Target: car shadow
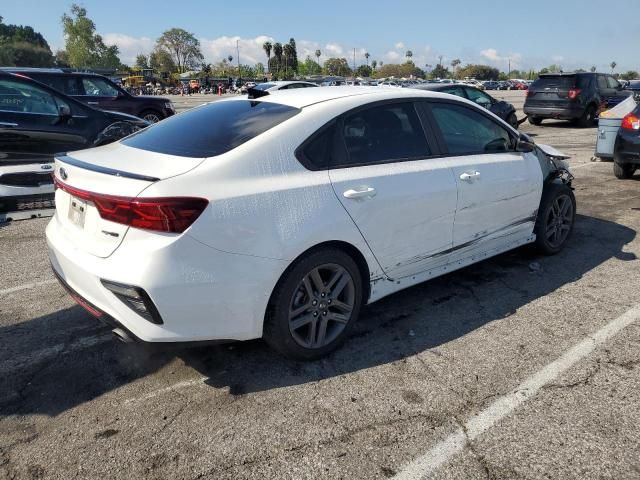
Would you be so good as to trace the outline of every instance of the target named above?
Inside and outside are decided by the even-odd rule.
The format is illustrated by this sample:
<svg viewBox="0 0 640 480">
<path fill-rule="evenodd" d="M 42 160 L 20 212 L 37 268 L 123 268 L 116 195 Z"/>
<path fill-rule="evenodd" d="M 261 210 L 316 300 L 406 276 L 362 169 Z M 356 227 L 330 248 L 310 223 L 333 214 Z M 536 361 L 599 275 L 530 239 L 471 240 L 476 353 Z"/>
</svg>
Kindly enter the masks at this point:
<svg viewBox="0 0 640 480">
<path fill-rule="evenodd" d="M 389 363 L 442 345 L 485 325 L 513 314 L 521 307 L 578 279 L 611 258 L 635 262 L 635 254 L 623 252 L 623 247 L 635 238 L 637 232 L 622 225 L 593 217 L 578 215 L 573 237 L 565 250 L 554 257 L 540 257 L 527 248 L 519 249 L 397 293 L 365 308 L 345 347 L 317 362 L 291 361 L 275 353 L 260 340 L 222 345 L 184 348 L 148 347 L 121 344 L 110 339 L 108 329 L 99 325 L 78 307 L 71 308 L 15 325 L 0 327 L 0 416 L 35 414 L 55 415 L 154 373 L 178 358 L 207 378 L 206 383 L 214 388 L 228 388 L 232 396 L 313 382 Z"/>
</svg>

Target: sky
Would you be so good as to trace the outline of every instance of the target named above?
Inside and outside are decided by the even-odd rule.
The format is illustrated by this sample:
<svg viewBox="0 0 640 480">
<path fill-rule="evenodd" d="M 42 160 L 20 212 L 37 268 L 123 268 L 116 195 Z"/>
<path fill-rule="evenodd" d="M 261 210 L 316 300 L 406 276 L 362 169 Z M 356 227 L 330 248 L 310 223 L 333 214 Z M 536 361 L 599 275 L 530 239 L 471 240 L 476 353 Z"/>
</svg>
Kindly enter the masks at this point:
<svg viewBox="0 0 640 480">
<path fill-rule="evenodd" d="M 292 37 L 296 39 L 300 60 L 320 49 L 322 53 L 321 61 L 331 56 L 346 57 L 352 66 L 355 48 L 357 66 L 365 62 L 364 53 L 369 51 L 371 60 L 393 63 L 404 61 L 406 51 L 411 49 L 416 66 L 435 65 L 442 54 L 445 66 L 458 57 L 463 64 L 472 63 L 490 64 L 506 71 L 510 62 L 512 69 L 538 69 L 551 64 L 559 64 L 566 70 L 596 66 L 599 71 L 610 71 L 611 61 L 618 63 L 615 71 L 640 70 L 640 0 L 570 0 L 502 1 L 458 0 L 454 2 L 422 0 L 393 1 L 327 0 L 309 2 L 286 0 L 274 2 L 207 0 L 170 1 L 116 0 L 85 0 L 77 2 L 88 10 L 88 14 L 107 43 L 119 45 L 121 61 L 132 65 L 138 53 L 150 53 L 158 35 L 169 28 L 178 27 L 193 33 L 200 41 L 205 60 L 214 64 L 231 54 L 236 60 L 236 40 L 240 47 L 240 60 L 242 64 L 267 63 L 261 46 L 266 40 L 286 42 Z M 53 50 L 65 48 L 60 18 L 70 7 L 72 1 L 50 0 L 0 0 L 0 13 L 5 23 L 29 25 L 44 35 Z"/>
</svg>

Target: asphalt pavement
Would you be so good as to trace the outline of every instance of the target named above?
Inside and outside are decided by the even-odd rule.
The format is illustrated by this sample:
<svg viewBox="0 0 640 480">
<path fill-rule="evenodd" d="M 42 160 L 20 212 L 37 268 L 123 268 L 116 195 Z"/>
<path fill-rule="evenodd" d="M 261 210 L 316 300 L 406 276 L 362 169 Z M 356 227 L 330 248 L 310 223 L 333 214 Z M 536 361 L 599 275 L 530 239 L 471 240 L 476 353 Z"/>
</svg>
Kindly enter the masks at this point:
<svg viewBox="0 0 640 480">
<path fill-rule="evenodd" d="M 284 360 L 260 341 L 184 349 L 145 348 L 115 342 L 108 331 L 77 306 L 52 279 L 43 235 L 48 219 L 23 220 L 0 226 L 2 257 L 0 281 L 0 479 L 138 478 L 143 479 L 374 479 L 378 478 L 499 479 L 639 479 L 640 475 L 640 256 L 640 173 L 629 181 L 616 180 L 610 163 L 592 161 L 597 128 L 577 129 L 565 122 L 545 121 L 539 128 L 524 123 L 521 130 L 571 155 L 578 209 L 575 232 L 567 248 L 555 257 L 540 257 L 524 247 L 385 298 L 365 309 L 346 346 L 321 362 L 303 363 Z M 179 110 L 211 100 L 213 96 L 173 97 Z M 489 92 L 515 103 L 522 117 L 523 92 Z"/>
</svg>

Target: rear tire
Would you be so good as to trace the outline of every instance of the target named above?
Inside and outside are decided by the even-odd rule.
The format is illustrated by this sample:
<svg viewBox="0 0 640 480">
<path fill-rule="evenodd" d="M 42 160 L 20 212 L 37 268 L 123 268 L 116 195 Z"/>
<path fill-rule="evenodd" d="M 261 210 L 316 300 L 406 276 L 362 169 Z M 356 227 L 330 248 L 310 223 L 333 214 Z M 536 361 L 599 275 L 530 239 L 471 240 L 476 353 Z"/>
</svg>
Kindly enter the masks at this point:
<svg viewBox="0 0 640 480">
<path fill-rule="evenodd" d="M 576 120 L 577 125 L 583 128 L 591 127 L 594 125 L 596 114 L 596 107 L 593 105 L 589 105 L 585 110 L 580 118 Z"/>
<path fill-rule="evenodd" d="M 544 188 L 534 229 L 536 235 L 535 246 L 538 251 L 546 255 L 554 255 L 561 251 L 573 232 L 576 210 L 576 201 L 572 190 L 567 185 L 559 183 L 548 183 Z"/>
<path fill-rule="evenodd" d="M 614 161 L 613 168 L 614 175 L 619 179 L 631 179 L 636 169 L 636 166 L 632 164 L 621 164 Z"/>
<path fill-rule="evenodd" d="M 528 120 L 530 124 L 538 126 L 541 125 L 543 119 L 540 117 L 530 116 L 529 115 Z"/>
<path fill-rule="evenodd" d="M 264 325 L 263 338 L 273 348 L 289 358 L 301 360 L 315 360 L 327 355 L 344 343 L 359 315 L 363 300 L 363 280 L 357 264 L 350 256 L 341 250 L 332 247 L 314 251 L 295 261 L 283 275 L 275 289 L 270 302 Z"/>
</svg>

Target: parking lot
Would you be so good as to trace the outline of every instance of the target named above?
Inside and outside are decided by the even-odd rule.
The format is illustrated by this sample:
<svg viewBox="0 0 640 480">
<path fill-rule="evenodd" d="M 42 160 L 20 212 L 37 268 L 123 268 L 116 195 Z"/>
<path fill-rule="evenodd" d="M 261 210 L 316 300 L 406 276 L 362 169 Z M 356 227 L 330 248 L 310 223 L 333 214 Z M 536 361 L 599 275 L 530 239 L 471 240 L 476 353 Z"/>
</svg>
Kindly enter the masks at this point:
<svg viewBox="0 0 640 480">
<path fill-rule="evenodd" d="M 261 341 L 189 348 L 148 348 L 116 342 L 107 329 L 78 307 L 52 277 L 44 234 L 47 218 L 0 224 L 2 263 L 0 279 L 0 480 L 25 478 L 334 479 L 374 478 L 529 479 L 640 478 L 640 240 L 640 175 L 629 181 L 616 180 L 610 163 L 592 161 L 597 129 L 578 129 L 565 122 L 545 121 L 539 128 L 524 122 L 522 131 L 570 155 L 579 214 L 569 247 L 555 257 L 540 257 L 522 248 L 395 294 L 367 307 L 346 346 L 326 359 L 311 363 L 293 362 L 280 357 Z M 171 98 L 179 112 L 217 97 L 195 95 Z M 524 91 L 487 92 L 514 103 L 521 118 Z"/>
</svg>

